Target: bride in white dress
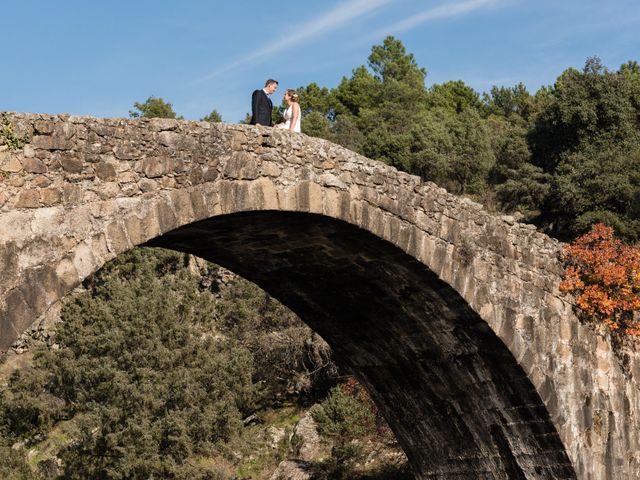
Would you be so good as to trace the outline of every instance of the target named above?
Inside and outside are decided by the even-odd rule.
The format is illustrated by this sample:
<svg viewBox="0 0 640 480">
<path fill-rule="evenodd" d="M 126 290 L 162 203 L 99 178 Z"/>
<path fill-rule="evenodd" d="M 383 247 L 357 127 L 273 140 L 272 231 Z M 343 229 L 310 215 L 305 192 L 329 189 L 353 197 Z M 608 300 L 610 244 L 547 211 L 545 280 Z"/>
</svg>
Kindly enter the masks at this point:
<svg viewBox="0 0 640 480">
<path fill-rule="evenodd" d="M 289 105 L 283 116 L 284 123 L 277 124 L 277 127 L 289 130 L 295 132 L 301 132 L 301 113 L 298 94 L 292 89 L 285 90 L 284 98 L 285 102 Z"/>
</svg>

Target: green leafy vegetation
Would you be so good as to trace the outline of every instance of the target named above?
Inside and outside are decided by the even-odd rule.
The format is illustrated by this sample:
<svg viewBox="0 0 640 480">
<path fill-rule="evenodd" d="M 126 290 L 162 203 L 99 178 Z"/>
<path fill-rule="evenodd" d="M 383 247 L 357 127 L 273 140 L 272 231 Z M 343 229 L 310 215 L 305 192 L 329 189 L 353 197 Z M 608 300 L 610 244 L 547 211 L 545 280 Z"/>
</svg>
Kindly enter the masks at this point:
<svg viewBox="0 0 640 480">
<path fill-rule="evenodd" d="M 318 426 L 318 431 L 331 446 L 331 453 L 329 457 L 313 464 L 314 478 L 321 479 L 392 479 L 413 479 L 404 461 L 397 463 L 383 463 L 375 468 L 363 468 L 371 451 L 371 444 L 376 442 L 389 443 L 393 441 L 394 437 L 369 396 L 362 386 L 352 376 L 343 383 L 331 389 L 328 396 L 320 403 L 312 407 L 311 413 Z"/>
<path fill-rule="evenodd" d="M 22 465 L 19 470 L 35 476 L 37 471 L 51 470 L 58 473 L 46 478 L 173 478 L 177 479 L 222 478 L 254 478 L 259 473 L 276 467 L 289 451 L 291 433 L 305 401 L 312 401 L 335 382 L 336 371 L 327 346 L 292 313 L 255 286 L 234 276 L 223 281 L 219 267 L 178 253 L 157 249 L 136 249 L 115 259 L 85 282 L 85 289 L 63 307 L 62 320 L 55 332 L 56 348 L 40 347 L 33 352 L 32 365 L 14 371 L 0 390 L 0 438 L 7 448 L 0 450 L 1 460 Z M 288 431 L 275 449 L 263 447 L 269 441 L 265 425 Z M 24 448 L 10 449 L 9 445 L 37 446 L 28 463 L 34 470 L 24 468 Z"/>
<path fill-rule="evenodd" d="M 215 109 L 207 115 L 201 119 L 201 121 L 205 121 L 213 123 L 220 122 L 222 122 L 222 118 L 220 114 Z"/>
<path fill-rule="evenodd" d="M 137 102 L 134 103 L 134 110 L 130 110 L 129 113 L 130 117 L 135 118 L 167 118 L 171 119 L 182 118 L 177 116 L 173 109 L 172 103 L 165 102 L 162 98 L 151 96 L 143 103 Z"/>
<path fill-rule="evenodd" d="M 18 150 L 24 147 L 29 141 L 29 135 L 27 134 L 20 135 L 16 133 L 15 128 L 13 124 L 5 121 L 0 126 L 0 142 L 5 145 L 11 150 Z"/>
<path fill-rule="evenodd" d="M 34 359 L 34 369 L 14 372 L 0 398 L 0 424 L 13 440 L 28 440 L 48 433 L 58 422 L 75 418 L 81 434 L 61 452 L 66 478 L 204 478 L 205 473 L 190 463 L 191 457 L 208 453 L 228 441 L 240 428 L 241 420 L 253 401 L 252 364 L 250 352 L 216 334 L 214 307 L 211 295 L 199 290 L 197 281 L 183 268 L 185 257 L 168 252 L 158 255 L 140 249 L 113 263 L 94 277 L 87 291 L 65 306 L 56 337 L 60 349 L 39 349 Z"/>
<path fill-rule="evenodd" d="M 607 70 L 597 58 L 588 58 L 582 71 L 570 68 L 559 76 L 554 86 L 541 88 L 533 95 L 521 83 L 511 87 L 494 87 L 482 96 L 459 80 L 425 86 L 426 70 L 418 65 L 399 40 L 389 36 L 382 44 L 373 47 L 366 66 L 357 67 L 332 90 L 312 83 L 299 89 L 303 111 L 303 132 L 322 137 L 436 183 L 454 193 L 467 195 L 498 211 L 515 212 L 552 235 L 566 241 L 586 232 L 595 223 L 602 222 L 611 226 L 627 241 L 637 241 L 640 237 L 640 69 L 634 60 L 613 71 Z"/>
</svg>

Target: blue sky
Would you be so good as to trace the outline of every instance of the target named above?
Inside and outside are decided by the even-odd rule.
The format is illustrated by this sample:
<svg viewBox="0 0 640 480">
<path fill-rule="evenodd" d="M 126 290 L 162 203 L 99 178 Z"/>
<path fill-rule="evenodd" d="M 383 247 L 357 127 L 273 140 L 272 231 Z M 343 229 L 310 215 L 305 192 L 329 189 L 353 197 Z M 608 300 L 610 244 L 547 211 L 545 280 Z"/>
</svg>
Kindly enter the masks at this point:
<svg viewBox="0 0 640 480">
<path fill-rule="evenodd" d="M 357 66 L 366 64 L 372 45 L 380 44 L 386 35 L 394 34 L 427 70 L 427 85 L 460 79 L 481 93 L 494 85 L 512 86 L 521 81 L 533 92 L 541 86 L 553 84 L 558 75 L 568 67 L 582 68 L 586 58 L 597 54 L 611 70 L 630 60 L 640 60 L 640 0 L 345 0 L 260 2 L 251 0 L 219 1 L 189 0 L 116 0 L 97 2 L 82 0 L 18 0 L 2 4 L 2 54 L 0 58 L 0 111 L 64 113 L 110 117 L 127 116 L 134 102 L 154 95 L 172 103 L 175 111 L 189 119 L 199 119 L 216 108 L 227 122 L 238 122 L 250 108 L 250 93 L 271 76 L 281 82 L 274 99 L 279 104 L 284 88 L 294 88 L 315 82 L 322 86 L 334 87 Z"/>
</svg>

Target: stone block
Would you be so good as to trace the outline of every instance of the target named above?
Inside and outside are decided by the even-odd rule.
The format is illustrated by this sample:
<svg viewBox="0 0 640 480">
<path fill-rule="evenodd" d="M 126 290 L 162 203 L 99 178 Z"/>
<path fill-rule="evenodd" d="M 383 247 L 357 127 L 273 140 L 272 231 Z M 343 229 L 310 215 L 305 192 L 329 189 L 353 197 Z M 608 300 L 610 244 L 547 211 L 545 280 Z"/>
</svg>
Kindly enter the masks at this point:
<svg viewBox="0 0 640 480">
<path fill-rule="evenodd" d="M 60 136 L 37 135 L 32 138 L 31 145 L 36 149 L 53 151 L 58 150 L 64 151 L 73 149 L 75 145 L 73 141 Z"/>
<path fill-rule="evenodd" d="M 121 183 L 134 183 L 138 181 L 140 177 L 135 173 L 130 171 L 126 171 L 119 174 L 117 180 Z"/>
<path fill-rule="evenodd" d="M 57 263 L 55 270 L 56 274 L 61 286 L 61 292 L 66 292 L 77 286 L 80 281 L 80 276 L 72 260 L 68 258 L 64 258 Z"/>
<path fill-rule="evenodd" d="M 243 146 L 247 143 L 247 137 L 245 133 L 241 131 L 231 131 L 231 140 L 230 145 L 232 150 L 236 151 L 241 150 Z"/>
<path fill-rule="evenodd" d="M 20 188 L 24 186 L 26 182 L 25 177 L 21 175 L 11 175 L 6 182 L 9 186 L 14 187 Z"/>
<path fill-rule="evenodd" d="M 149 205 L 140 221 L 143 234 L 143 241 L 146 242 L 162 234 L 156 209 L 150 205 Z"/>
<path fill-rule="evenodd" d="M 20 252 L 15 242 L 4 242 L 0 244 L 0 279 L 6 279 L 15 278 L 18 273 L 18 266 L 19 254 Z"/>
<path fill-rule="evenodd" d="M 35 319 L 35 313 L 26 301 L 20 289 L 16 288 L 8 293 L 6 297 L 6 310 L 0 318 L 0 349 L 7 350 L 15 338 L 32 324 Z"/>
<path fill-rule="evenodd" d="M 14 155 L 7 152 L 0 152 L 0 171 L 11 173 L 16 173 L 22 170 L 23 166 L 19 159 Z"/>
<path fill-rule="evenodd" d="M 72 261 L 81 279 L 85 279 L 92 274 L 99 268 L 100 264 L 98 263 L 90 244 L 83 242 L 76 247 Z"/>
<path fill-rule="evenodd" d="M 168 161 L 168 171 L 173 172 L 177 174 L 182 173 L 189 173 L 189 166 L 183 159 L 179 158 L 170 158 Z"/>
<path fill-rule="evenodd" d="M 106 239 L 108 250 L 114 254 L 117 255 L 130 249 L 132 246 L 127 236 L 125 228 L 119 220 L 114 220 L 106 226 Z"/>
<path fill-rule="evenodd" d="M 291 186 L 282 187 L 277 190 L 278 198 L 278 205 L 280 210 L 285 211 L 295 211 L 297 206 L 296 193 L 296 185 L 289 185 Z"/>
<path fill-rule="evenodd" d="M 183 150 L 187 151 L 192 150 L 195 146 L 195 141 L 193 137 L 180 133 L 173 131 L 163 131 L 158 134 L 158 139 L 160 144 L 174 150 Z"/>
<path fill-rule="evenodd" d="M 144 175 L 149 178 L 156 178 L 160 177 L 169 173 L 169 160 L 159 157 L 153 157 L 142 160 L 141 165 L 141 170 Z"/>
<path fill-rule="evenodd" d="M 158 182 L 154 180 L 147 178 L 142 178 L 137 184 L 139 188 L 143 193 L 155 191 L 158 187 Z"/>
<path fill-rule="evenodd" d="M 208 217 L 208 212 L 204 197 L 202 193 L 198 190 L 194 190 L 190 192 L 190 199 L 193 211 L 193 221 L 204 219 Z"/>
<path fill-rule="evenodd" d="M 192 167 L 190 172 L 189 174 L 189 178 L 191 185 L 197 185 L 203 182 L 203 171 L 201 167 L 196 165 L 197 166 Z"/>
<path fill-rule="evenodd" d="M 260 174 L 263 176 L 272 177 L 276 177 L 280 176 L 282 171 L 280 167 L 275 163 L 266 161 L 261 163 L 260 170 Z"/>
<path fill-rule="evenodd" d="M 249 192 L 250 203 L 255 210 L 278 210 L 278 193 L 275 186 L 272 181 L 266 178 L 261 178 L 250 183 Z M 322 202 L 320 198 L 320 207 L 321 209 Z"/>
<path fill-rule="evenodd" d="M 53 133 L 55 124 L 51 121 L 47 120 L 39 120 L 34 123 L 34 128 L 35 132 L 40 134 L 47 135 Z"/>
<path fill-rule="evenodd" d="M 331 173 L 325 173 L 320 176 L 319 183 L 324 186 L 327 187 L 335 188 L 343 190 L 347 190 L 348 186 L 341 180 L 335 175 Z"/>
<path fill-rule="evenodd" d="M 38 175 L 33 178 L 32 184 L 36 187 L 41 188 L 42 188 L 50 186 L 52 184 L 52 180 L 47 177 L 48 176 L 42 175 Z"/>
<path fill-rule="evenodd" d="M 311 182 L 305 180 L 297 184 L 296 188 L 297 210 L 301 212 L 309 212 L 309 186 Z"/>
<path fill-rule="evenodd" d="M 62 187 L 62 198 L 63 202 L 67 205 L 76 205 L 82 202 L 84 194 L 81 186 L 73 184 L 67 184 Z"/>
<path fill-rule="evenodd" d="M 42 312 L 53 303 L 58 300 L 60 296 L 67 292 L 61 291 L 60 286 L 55 270 L 49 266 L 44 266 L 39 268 L 29 270 L 26 274 L 26 284 L 28 287 L 23 290 L 25 299 L 32 309 L 38 314 Z"/>
<path fill-rule="evenodd" d="M 233 213 L 243 211 L 250 209 L 249 196 L 249 182 L 239 181 L 234 182 L 229 182 L 225 184 L 225 187 L 221 196 L 221 204 L 224 213 Z M 226 198 L 228 194 L 228 201 Z"/>
<path fill-rule="evenodd" d="M 129 143 L 122 143 L 115 146 L 113 149 L 114 154 L 117 159 L 124 160 L 130 160 L 138 158 L 140 155 L 140 151 L 133 146 Z"/>
<path fill-rule="evenodd" d="M 106 182 L 101 184 L 96 185 L 93 189 L 97 194 L 101 200 L 107 200 L 115 198 L 119 196 L 121 192 L 121 188 L 117 182 Z"/>
<path fill-rule="evenodd" d="M 35 173 L 37 174 L 44 173 L 48 170 L 45 164 L 41 159 L 27 157 L 22 160 L 22 163 L 24 170 L 30 173 Z"/>
<path fill-rule="evenodd" d="M 146 241 L 146 234 L 143 227 L 141 218 L 136 215 L 131 215 L 124 220 L 124 224 L 127 232 L 127 236 L 133 246 L 138 246 Z"/>
<path fill-rule="evenodd" d="M 65 172 L 72 173 L 82 173 L 84 166 L 84 161 L 75 155 L 65 155 L 60 158 L 60 164 L 62 168 Z"/>
<path fill-rule="evenodd" d="M 158 201 L 156 205 L 156 213 L 158 220 L 159 225 L 160 233 L 164 233 L 168 231 L 172 230 L 178 226 L 176 214 L 168 203 L 169 202 Z"/>
<path fill-rule="evenodd" d="M 15 204 L 15 208 L 36 208 L 40 207 L 40 194 L 39 190 L 35 189 L 31 189 L 27 190 L 24 190 L 18 193 Z"/>
<path fill-rule="evenodd" d="M 120 191 L 121 196 L 130 197 L 132 197 L 136 195 L 140 192 L 140 189 L 137 184 L 130 183 L 126 183 L 121 186 Z"/>
<path fill-rule="evenodd" d="M 259 165 L 254 156 L 246 152 L 235 152 L 223 167 L 222 174 L 224 178 L 252 180 L 258 178 L 260 171 Z"/>
<path fill-rule="evenodd" d="M 157 118 L 149 119 L 149 123 L 151 131 L 166 131 L 175 130 L 179 124 L 178 120 L 174 119 Z"/>
<path fill-rule="evenodd" d="M 204 171 L 203 176 L 203 180 L 206 182 L 212 182 L 216 180 L 219 176 L 219 174 L 218 170 L 214 167 L 209 167 Z"/>
<path fill-rule="evenodd" d="M 188 191 L 182 190 L 174 190 L 169 193 L 169 195 L 173 209 L 176 213 L 177 219 L 179 225 L 185 225 L 191 223 L 194 218 L 193 210 L 191 202 L 191 197 Z"/>
<path fill-rule="evenodd" d="M 40 198 L 44 206 L 52 206 L 58 204 L 62 202 L 63 194 L 62 190 L 60 188 L 52 187 L 50 188 L 45 188 L 40 190 Z"/>
<path fill-rule="evenodd" d="M 107 181 L 111 182 L 116 180 L 116 171 L 115 167 L 111 164 L 103 162 L 95 164 L 94 169 L 96 176 L 103 181 Z"/>
</svg>

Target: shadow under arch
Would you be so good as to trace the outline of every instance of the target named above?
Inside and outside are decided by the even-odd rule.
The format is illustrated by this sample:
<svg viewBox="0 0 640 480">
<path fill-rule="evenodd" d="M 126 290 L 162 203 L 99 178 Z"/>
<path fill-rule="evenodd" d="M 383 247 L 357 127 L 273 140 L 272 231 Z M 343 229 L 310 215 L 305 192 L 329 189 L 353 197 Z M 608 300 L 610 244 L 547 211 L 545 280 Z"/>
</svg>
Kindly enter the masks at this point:
<svg viewBox="0 0 640 480">
<path fill-rule="evenodd" d="M 266 210 L 221 215 L 180 227 L 149 241 L 146 246 L 157 246 L 189 253 L 220 264 L 260 286 L 299 315 L 301 319 L 322 336 L 332 347 L 337 362 L 351 370 L 364 384 L 393 429 L 419 479 L 575 479 L 575 472 L 546 408 L 532 384 L 507 347 L 453 288 L 438 278 L 427 267 L 392 244 L 349 223 L 316 214 Z"/>
</svg>

